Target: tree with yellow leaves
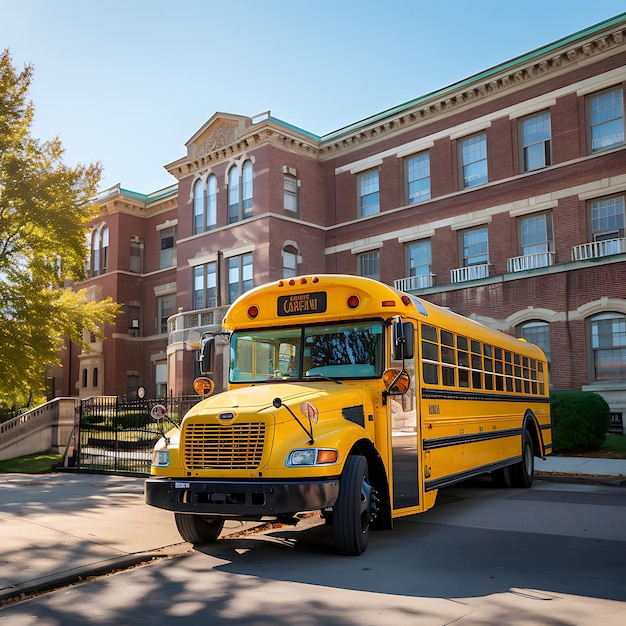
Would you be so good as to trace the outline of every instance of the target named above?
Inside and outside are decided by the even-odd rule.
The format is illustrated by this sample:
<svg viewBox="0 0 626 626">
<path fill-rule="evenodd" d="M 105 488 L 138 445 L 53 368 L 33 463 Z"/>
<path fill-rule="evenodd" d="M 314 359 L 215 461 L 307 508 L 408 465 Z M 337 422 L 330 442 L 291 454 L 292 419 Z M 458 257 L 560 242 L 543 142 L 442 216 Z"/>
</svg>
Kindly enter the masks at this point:
<svg viewBox="0 0 626 626">
<path fill-rule="evenodd" d="M 90 200 L 95 197 L 101 174 L 101 164 L 68 166 L 63 160 L 64 150 L 59 139 L 41 141 L 31 136 L 34 107 L 27 97 L 32 78 L 32 66 L 27 66 L 19 72 L 13 65 L 9 50 L 0 53 L 0 406 L 25 406 L 31 397 L 39 397 L 45 386 L 46 368 L 58 362 L 66 337 L 82 345 L 83 331 L 101 336 L 104 325 L 113 321 L 120 307 L 110 299 L 97 302 L 90 302 L 85 291 L 75 291 L 71 285 L 83 278 L 86 255 L 86 235 L 93 208 Z"/>
</svg>

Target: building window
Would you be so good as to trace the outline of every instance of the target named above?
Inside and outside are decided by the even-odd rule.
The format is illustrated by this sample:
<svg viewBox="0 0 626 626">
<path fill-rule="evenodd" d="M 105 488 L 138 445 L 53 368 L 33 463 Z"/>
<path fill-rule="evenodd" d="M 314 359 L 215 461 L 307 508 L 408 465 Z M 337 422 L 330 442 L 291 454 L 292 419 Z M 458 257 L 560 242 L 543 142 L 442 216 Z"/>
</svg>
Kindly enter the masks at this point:
<svg viewBox="0 0 626 626">
<path fill-rule="evenodd" d="M 597 315 L 590 318 L 589 322 L 593 360 L 592 367 L 592 378 L 596 381 L 626 379 L 626 315 L 619 313 L 610 312 Z"/>
<path fill-rule="evenodd" d="M 483 264 L 488 264 L 489 260 L 488 249 L 488 231 L 487 226 L 470 230 L 467 230 L 462 233 L 462 257 L 463 267 L 468 267 Z"/>
<path fill-rule="evenodd" d="M 160 269 L 168 268 L 174 266 L 176 263 L 175 235 L 176 229 L 172 227 L 162 230 L 160 234 Z"/>
<path fill-rule="evenodd" d="M 591 153 L 595 153 L 624 144 L 624 119 L 622 99 L 622 87 L 588 97 L 588 117 L 590 129 L 590 145 Z"/>
<path fill-rule="evenodd" d="M 228 177 L 228 220 L 230 224 L 252 216 L 253 194 L 253 173 L 251 161 L 247 161 L 243 164 L 241 179 L 237 166 L 233 166 L 229 172 Z"/>
<path fill-rule="evenodd" d="M 406 276 L 415 279 L 410 282 L 412 289 L 426 288 L 432 286 L 431 266 L 432 262 L 431 244 L 431 240 L 423 240 L 410 243 L 405 246 L 405 254 Z"/>
<path fill-rule="evenodd" d="M 143 250 L 144 246 L 142 237 L 136 236 L 132 236 L 130 239 L 130 271 L 134 273 L 142 273 L 143 269 Z"/>
<path fill-rule="evenodd" d="M 215 175 L 210 175 L 207 180 L 206 197 L 206 229 L 209 230 L 215 228 L 217 221 L 217 179 Z"/>
<path fill-rule="evenodd" d="M 195 234 L 203 232 L 204 228 L 204 196 L 203 181 L 199 178 L 194 185 L 193 198 L 193 233 Z"/>
<path fill-rule="evenodd" d="M 128 321 L 128 335 L 134 337 L 140 337 L 140 307 L 135 305 L 125 304 L 124 308 L 126 312 Z"/>
<path fill-rule="evenodd" d="M 284 209 L 296 213 L 298 210 L 298 204 L 297 181 L 296 177 L 285 173 L 284 178 Z"/>
<path fill-rule="evenodd" d="M 379 281 L 380 279 L 380 269 L 379 250 L 375 250 L 357 255 L 357 275 L 373 279 Z"/>
<path fill-rule="evenodd" d="M 169 294 L 158 297 L 158 328 L 157 332 L 164 334 L 168 333 L 167 319 L 175 313 L 176 298 L 175 294 Z"/>
<path fill-rule="evenodd" d="M 460 141 L 459 153 L 460 157 L 463 188 L 467 188 L 487 183 L 488 181 L 487 156 L 486 134 L 483 133 Z"/>
<path fill-rule="evenodd" d="M 430 187 L 430 166 L 429 153 L 425 152 L 417 155 L 406 160 L 407 199 L 408 204 L 412 204 L 427 200 L 431 198 Z"/>
<path fill-rule="evenodd" d="M 193 200 L 193 209 L 194 213 L 193 222 L 193 233 L 196 234 L 215 228 L 217 216 L 216 206 L 217 196 L 217 180 L 214 175 L 210 175 L 207 180 L 206 187 L 206 192 L 202 179 L 198 179 L 194 185 Z"/>
<path fill-rule="evenodd" d="M 231 304 L 242 294 L 253 287 L 253 258 L 251 253 L 243 255 L 232 257 L 228 259 L 228 304 Z"/>
<path fill-rule="evenodd" d="M 289 278 L 294 277 L 298 275 L 298 251 L 294 246 L 288 245 L 282 250 L 283 264 L 283 278 Z"/>
<path fill-rule="evenodd" d="M 98 369 L 99 368 L 95 367 L 92 372 L 92 387 L 96 388 L 98 385 Z"/>
<path fill-rule="evenodd" d="M 521 251 L 522 256 L 545 254 L 552 251 L 553 245 L 552 215 L 549 211 L 545 213 L 540 213 L 520 218 L 519 222 Z"/>
<path fill-rule="evenodd" d="M 523 171 L 526 172 L 542 168 L 551 164 L 551 145 L 550 112 L 544 112 L 544 113 L 527 118 L 521 121 L 522 148 L 523 156 Z"/>
<path fill-rule="evenodd" d="M 85 388 L 87 387 L 88 373 L 86 368 L 85 367 L 82 371 L 82 387 Z"/>
<path fill-rule="evenodd" d="M 250 217 L 252 214 L 253 192 L 253 174 L 251 161 L 246 161 L 243 166 L 242 179 L 242 196 L 243 218 Z"/>
<path fill-rule="evenodd" d="M 379 213 L 380 209 L 379 176 L 378 170 L 373 170 L 362 174 L 357 177 L 359 194 L 359 207 L 358 214 L 360 218 Z"/>
<path fill-rule="evenodd" d="M 92 233 L 90 245 L 90 251 L 92 275 L 97 276 L 106 272 L 108 267 L 109 228 L 103 223 L 98 226 Z"/>
<path fill-rule="evenodd" d="M 207 308 L 215 308 L 217 305 L 217 292 L 216 269 L 216 263 L 212 262 L 194 267 L 194 285 L 193 306 L 195 310 Z"/>
<path fill-rule="evenodd" d="M 616 197 L 605 198 L 591 202 L 591 224 L 593 239 L 595 241 L 600 241 L 624 238 L 625 210 L 624 196 L 614 196 Z"/>
<path fill-rule="evenodd" d="M 156 398 L 167 398 L 168 394 L 167 391 L 167 362 L 157 362 L 155 369 L 155 376 Z"/>
<path fill-rule="evenodd" d="M 526 340 L 527 342 L 532 343 L 538 346 L 542 349 L 546 356 L 548 363 L 550 362 L 550 328 L 548 322 L 536 320 L 538 321 L 529 321 L 522 324 L 517 327 L 517 336 Z"/>
</svg>

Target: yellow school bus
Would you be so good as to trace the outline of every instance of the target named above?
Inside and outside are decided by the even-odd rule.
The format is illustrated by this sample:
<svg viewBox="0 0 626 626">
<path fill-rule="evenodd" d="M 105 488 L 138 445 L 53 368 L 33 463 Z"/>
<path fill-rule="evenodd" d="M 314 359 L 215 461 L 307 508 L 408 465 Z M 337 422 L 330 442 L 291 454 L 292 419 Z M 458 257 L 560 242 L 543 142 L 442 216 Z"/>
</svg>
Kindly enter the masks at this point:
<svg viewBox="0 0 626 626">
<path fill-rule="evenodd" d="M 460 315 L 367 278 L 342 275 L 316 275 L 281 280 L 249 290 L 230 307 L 222 325 L 230 333 L 230 362 L 228 391 L 205 398 L 187 413 L 179 428 L 170 430 L 154 448 L 151 476 L 146 482 L 146 503 L 174 512 L 181 538 L 194 544 L 217 540 L 226 519 L 297 523 L 299 513 L 318 511 L 332 530 L 338 553 L 357 556 L 366 549 L 370 531 L 390 529 L 394 518 L 423 512 L 434 505 L 438 489 L 487 472 L 500 486 L 531 487 L 535 458 L 550 454 L 552 446 L 546 357 L 537 346 L 490 329 Z"/>
</svg>

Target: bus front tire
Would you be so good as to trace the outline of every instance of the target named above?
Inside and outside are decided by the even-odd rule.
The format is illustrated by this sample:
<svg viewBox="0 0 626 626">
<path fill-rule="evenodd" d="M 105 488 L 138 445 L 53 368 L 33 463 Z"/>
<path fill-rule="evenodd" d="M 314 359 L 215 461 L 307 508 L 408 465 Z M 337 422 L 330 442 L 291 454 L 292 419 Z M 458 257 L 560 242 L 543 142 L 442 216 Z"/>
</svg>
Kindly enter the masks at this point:
<svg viewBox="0 0 626 626">
<path fill-rule="evenodd" d="M 365 457 L 358 455 L 349 455 L 342 473 L 338 498 L 333 508 L 332 516 L 333 530 L 336 548 L 340 554 L 348 556 L 358 556 L 364 552 L 368 544 L 371 517 L 372 513 L 372 488 L 369 483 L 368 465 Z"/>
<path fill-rule="evenodd" d="M 184 541 L 191 543 L 195 545 L 207 544 L 215 542 L 221 533 L 224 523 L 223 518 L 190 514 L 175 513 L 175 520 L 178 531 Z"/>
</svg>

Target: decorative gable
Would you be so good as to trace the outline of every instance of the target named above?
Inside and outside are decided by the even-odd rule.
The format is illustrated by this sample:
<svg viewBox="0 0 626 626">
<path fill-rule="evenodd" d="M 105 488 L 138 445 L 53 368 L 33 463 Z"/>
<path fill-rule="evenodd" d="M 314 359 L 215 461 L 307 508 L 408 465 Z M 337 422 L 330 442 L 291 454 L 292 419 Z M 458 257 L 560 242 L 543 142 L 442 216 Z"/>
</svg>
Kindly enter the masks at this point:
<svg viewBox="0 0 626 626">
<path fill-rule="evenodd" d="M 215 113 L 189 140 L 186 144 L 187 148 L 187 157 L 190 159 L 197 159 L 226 146 L 233 144 L 236 140 L 239 134 L 248 126 L 252 124 L 252 120 L 247 117 L 234 115 L 223 113 Z"/>
</svg>

